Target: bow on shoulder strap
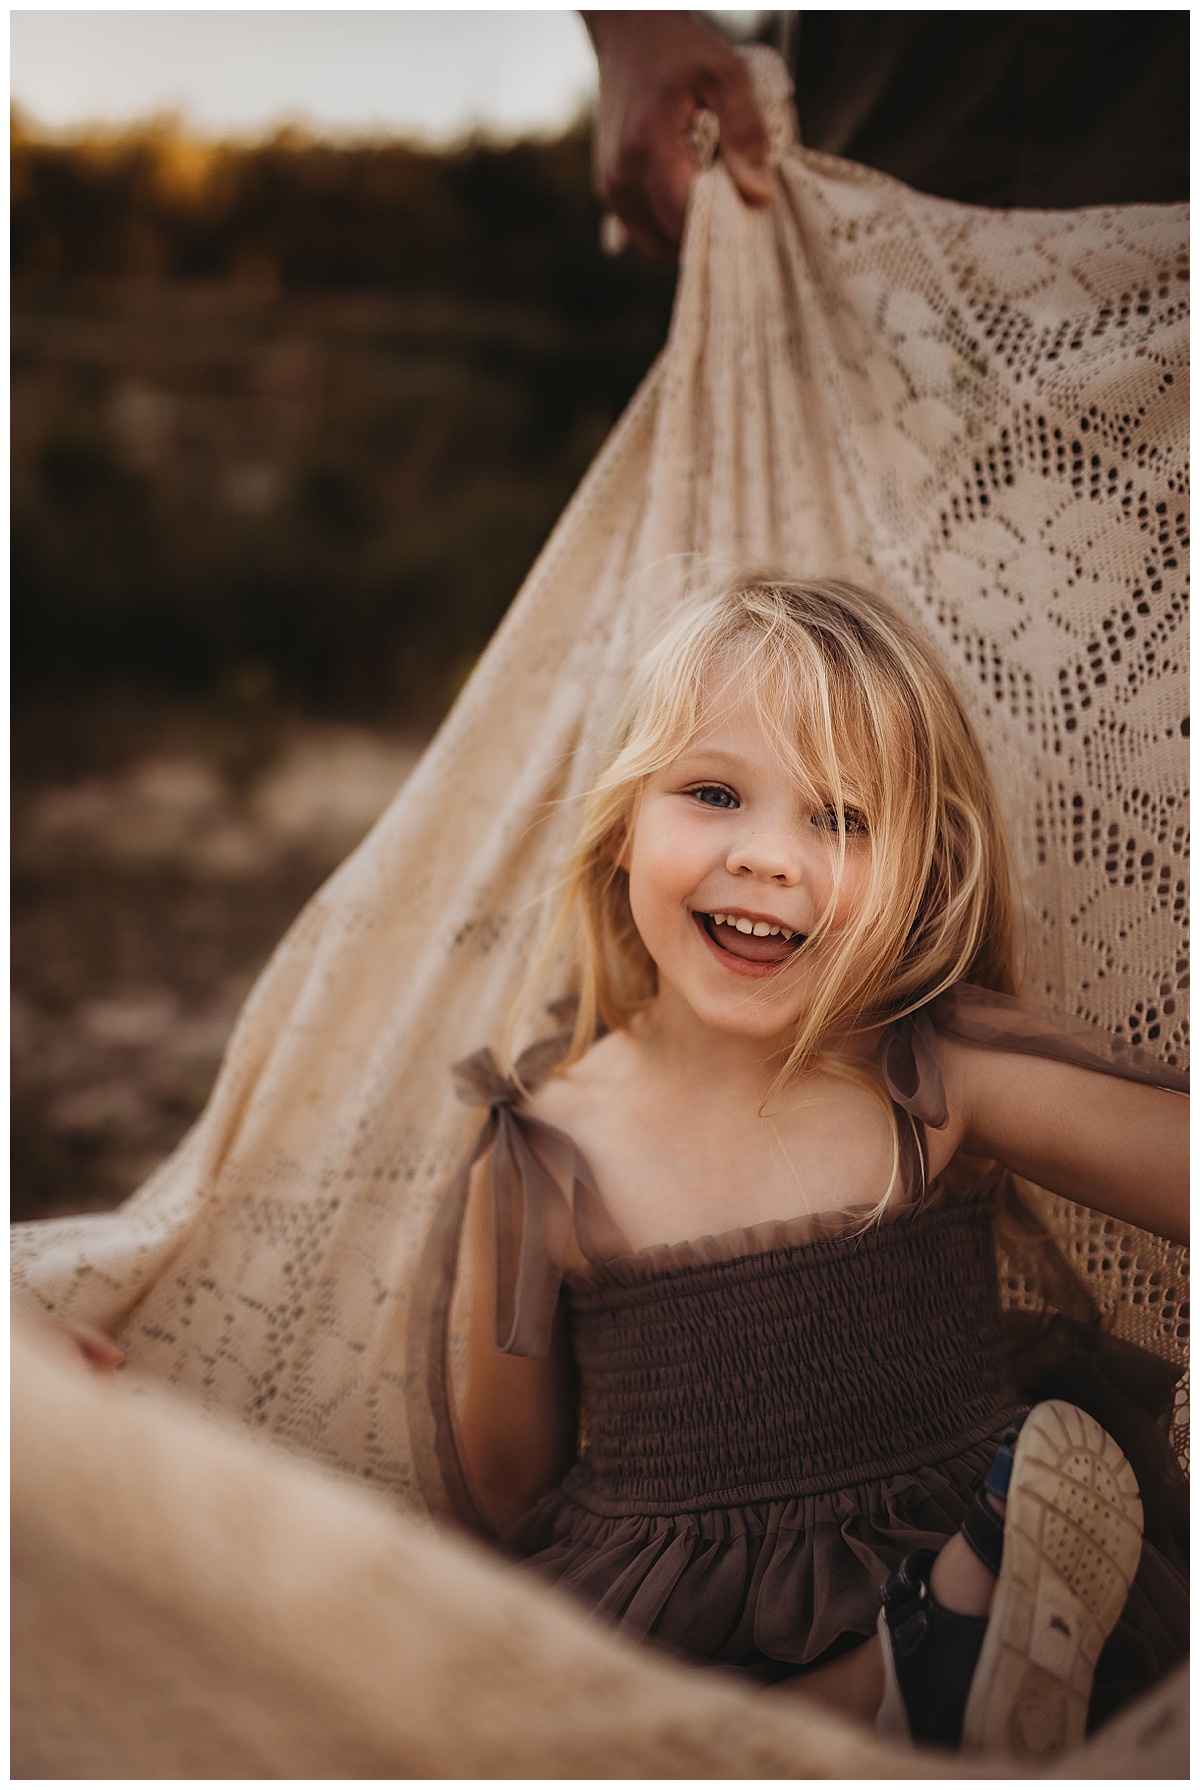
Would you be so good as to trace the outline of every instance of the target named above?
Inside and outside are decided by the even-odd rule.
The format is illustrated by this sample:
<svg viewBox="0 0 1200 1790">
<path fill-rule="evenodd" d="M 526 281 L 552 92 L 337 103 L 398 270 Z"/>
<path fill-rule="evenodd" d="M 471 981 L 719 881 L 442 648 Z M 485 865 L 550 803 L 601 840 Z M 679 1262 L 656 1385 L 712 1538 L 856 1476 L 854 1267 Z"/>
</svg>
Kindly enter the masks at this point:
<svg viewBox="0 0 1200 1790">
<path fill-rule="evenodd" d="M 923 1156 L 922 1125 L 941 1130 L 949 1120 L 941 1062 L 941 1038 L 946 1034 L 1001 1051 L 1067 1063 L 1112 1076 L 1181 1093 L 1189 1091 L 1187 1073 L 1089 1022 L 1059 1013 L 1039 1003 L 962 982 L 938 996 L 926 1006 L 895 1021 L 883 1034 L 877 1059 L 891 1100 L 909 1115 Z"/>
<path fill-rule="evenodd" d="M 899 1139 L 902 1182 L 911 1198 L 924 1199 L 930 1185 L 924 1128 L 942 1129 L 949 1120 L 936 1031 L 928 1012 L 923 1009 L 895 1021 L 884 1033 L 879 1044 L 878 1061 L 885 1087 L 893 1105 L 905 1114 L 909 1123 L 900 1127 Z"/>
<path fill-rule="evenodd" d="M 489 1107 L 489 1117 L 475 1142 L 470 1161 L 471 1168 L 490 1151 L 489 1176 L 493 1215 L 497 1283 L 495 1341 L 498 1351 L 524 1357 L 546 1356 L 572 1229 L 581 1252 L 591 1262 L 627 1252 L 629 1246 L 605 1210 L 589 1166 L 566 1134 L 523 1109 L 521 1089 L 501 1072 L 490 1050 L 484 1049 L 454 1067 L 458 1096 L 467 1103 Z"/>
<path fill-rule="evenodd" d="M 890 1098 L 916 1121 L 940 1130 L 948 1123 L 948 1111 L 935 1026 L 928 1012 L 922 1009 L 894 1023 L 885 1033 L 881 1044 L 879 1060 L 884 1082 Z"/>
</svg>

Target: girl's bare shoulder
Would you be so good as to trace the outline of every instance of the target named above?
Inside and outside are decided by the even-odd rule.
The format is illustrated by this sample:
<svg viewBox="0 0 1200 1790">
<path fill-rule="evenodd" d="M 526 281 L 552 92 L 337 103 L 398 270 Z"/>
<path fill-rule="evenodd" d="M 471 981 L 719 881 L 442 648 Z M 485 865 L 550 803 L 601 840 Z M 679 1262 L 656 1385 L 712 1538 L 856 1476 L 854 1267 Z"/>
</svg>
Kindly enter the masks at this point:
<svg viewBox="0 0 1200 1790">
<path fill-rule="evenodd" d="M 611 1032 L 593 1044 L 583 1056 L 567 1068 L 553 1073 L 526 1097 L 525 1108 L 531 1115 L 577 1138 L 579 1131 L 589 1132 L 599 1117 L 612 1117 L 614 1108 L 618 1109 L 635 1072 L 634 1053 L 630 1040 L 624 1032 Z"/>
</svg>

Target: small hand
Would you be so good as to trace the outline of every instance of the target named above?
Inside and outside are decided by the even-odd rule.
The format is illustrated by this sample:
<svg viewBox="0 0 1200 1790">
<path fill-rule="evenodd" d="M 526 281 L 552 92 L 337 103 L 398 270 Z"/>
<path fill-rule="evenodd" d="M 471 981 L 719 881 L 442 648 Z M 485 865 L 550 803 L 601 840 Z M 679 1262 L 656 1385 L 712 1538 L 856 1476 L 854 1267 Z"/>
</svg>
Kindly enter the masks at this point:
<svg viewBox="0 0 1200 1790">
<path fill-rule="evenodd" d="M 688 131 L 697 108 L 707 108 L 719 118 L 722 157 L 743 198 L 754 206 L 768 202 L 772 178 L 766 160 L 766 139 L 743 60 L 713 31 L 683 12 L 598 12 L 583 15 L 597 53 L 600 75 L 600 96 L 594 147 L 595 183 L 599 197 L 622 221 L 633 243 L 656 259 L 674 258 L 678 251 L 688 193 L 698 171 Z"/>
<path fill-rule="evenodd" d="M 65 1353 L 77 1364 L 82 1361 L 95 1372 L 108 1374 L 123 1366 L 126 1359 L 125 1354 L 104 1334 L 90 1326 L 54 1319 L 45 1319 L 40 1326 L 44 1338 Z"/>
</svg>

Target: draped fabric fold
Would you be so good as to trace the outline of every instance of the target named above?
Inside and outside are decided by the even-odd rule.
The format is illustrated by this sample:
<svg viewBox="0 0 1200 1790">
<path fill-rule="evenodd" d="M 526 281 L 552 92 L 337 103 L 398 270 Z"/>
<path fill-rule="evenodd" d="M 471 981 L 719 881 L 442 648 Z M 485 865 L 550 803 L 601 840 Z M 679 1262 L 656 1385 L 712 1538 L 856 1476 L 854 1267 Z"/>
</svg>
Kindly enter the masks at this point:
<svg viewBox="0 0 1200 1790">
<path fill-rule="evenodd" d="M 778 1681 L 873 1632 L 882 1578 L 916 1547 L 938 1547 L 960 1522 L 995 1453 L 996 1440 L 988 1437 L 936 1469 L 898 1474 L 877 1487 L 812 1496 L 749 1509 L 723 1509 L 675 1517 L 635 1516 L 620 1520 L 568 1510 L 548 1498 L 536 1507 L 508 1540 L 515 1553 L 539 1552 L 538 1568 L 544 1575 L 579 1595 L 616 1626 L 692 1658 L 700 1649 L 764 1682 Z M 1102 1708 L 1113 1707 L 1188 1652 L 1187 1581 L 1180 1569 L 1157 1553 L 1149 1553 L 1102 1663 Z"/>
<path fill-rule="evenodd" d="M 880 1065 L 885 1086 L 892 1100 L 921 1124 L 938 1129 L 945 1127 L 948 1119 L 942 1075 L 932 1019 L 924 1009 L 889 1027 L 881 1044 Z"/>
<path fill-rule="evenodd" d="M 940 1130 L 948 1119 L 937 1041 L 938 1031 L 1009 1052 L 1042 1057 L 1186 1094 L 1189 1087 L 1189 1075 L 1097 1025 L 1056 1013 L 1049 1007 L 962 982 L 911 1015 L 889 1027 L 881 1043 L 879 1061 L 885 1085 L 892 1100 L 922 1124 Z"/>
</svg>

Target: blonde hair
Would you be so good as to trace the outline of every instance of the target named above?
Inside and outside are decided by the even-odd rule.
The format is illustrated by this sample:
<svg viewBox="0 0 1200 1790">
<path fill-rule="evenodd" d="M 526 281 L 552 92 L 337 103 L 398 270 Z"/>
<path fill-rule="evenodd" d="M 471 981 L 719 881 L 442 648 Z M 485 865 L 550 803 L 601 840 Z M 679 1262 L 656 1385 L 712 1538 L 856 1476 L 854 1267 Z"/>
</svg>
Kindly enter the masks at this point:
<svg viewBox="0 0 1200 1790">
<path fill-rule="evenodd" d="M 752 698 L 762 727 L 804 796 L 837 816 L 838 871 L 845 859 L 847 809 L 864 818 L 869 857 L 863 892 L 850 921 L 831 931 L 827 914 L 808 938 L 826 938 L 825 969 L 776 1084 L 830 1056 L 829 1040 L 903 1016 L 962 979 L 1008 993 L 1015 989 L 1014 902 L 1009 858 L 992 784 L 978 741 L 945 671 L 923 636 L 879 598 L 844 582 L 806 582 L 763 574 L 739 578 L 682 613 L 639 667 L 618 724 L 612 756 L 586 799 L 551 932 L 530 982 L 567 948 L 578 1005 L 564 1068 L 584 1054 L 601 1028 L 625 1028 L 656 996 L 656 968 L 633 923 L 622 859 L 646 781 L 675 761 L 715 708 Z"/>
</svg>

